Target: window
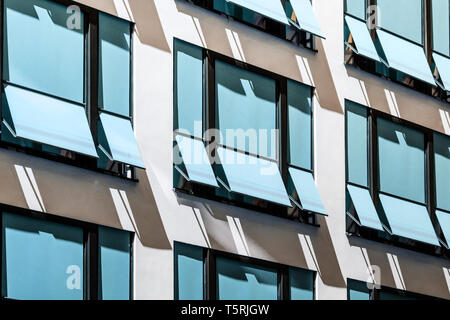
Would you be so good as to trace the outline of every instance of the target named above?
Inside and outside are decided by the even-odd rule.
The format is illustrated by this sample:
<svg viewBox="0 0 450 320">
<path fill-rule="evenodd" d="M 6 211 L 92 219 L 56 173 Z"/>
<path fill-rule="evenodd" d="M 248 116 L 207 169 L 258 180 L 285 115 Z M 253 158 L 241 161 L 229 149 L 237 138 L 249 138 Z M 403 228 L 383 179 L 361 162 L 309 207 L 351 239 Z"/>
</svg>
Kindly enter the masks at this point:
<svg viewBox="0 0 450 320">
<path fill-rule="evenodd" d="M 92 225 L 46 214 L 24 212 L 22 209 L 10 208 L 3 208 L 8 210 L 1 213 L 1 228 L 3 242 L 2 251 L 2 263 L 1 296 L 8 299 L 31 300 L 44 300 L 127 299 L 131 299 L 131 240 L 132 236 L 129 232 Z"/>
<path fill-rule="evenodd" d="M 192 3 L 241 22 L 273 35 L 309 49 L 315 49 L 314 40 L 315 36 L 325 38 L 319 24 L 315 14 L 310 0 L 261 0 L 257 1 L 231 0 L 186 0 Z"/>
<path fill-rule="evenodd" d="M 315 272 L 235 255 L 176 242 L 174 251 L 175 267 L 175 298 L 182 300 L 200 300 L 204 299 L 215 300 L 314 300 L 314 286 Z M 282 285 L 285 290 L 281 290 Z"/>
<path fill-rule="evenodd" d="M 97 169 L 129 178 L 133 177 L 133 167 L 143 167 L 131 125 L 130 72 L 131 29 L 130 23 L 83 6 L 80 11 L 74 10 L 58 1 L 42 0 L 6 0 L 3 4 L 3 16 L 2 103 L 1 107 L 2 119 L 1 142 L 5 147 L 22 149 L 30 153 L 92 169 Z"/>
<path fill-rule="evenodd" d="M 449 153 L 448 137 L 384 114 L 375 110 L 366 108 L 346 100 L 346 149 L 347 159 L 346 163 L 347 179 L 347 232 L 353 234 L 439 255 L 444 254 L 448 246 L 450 226 L 449 211 L 446 203 L 447 197 L 441 193 L 448 191 Z"/>
<path fill-rule="evenodd" d="M 344 0 L 345 5 L 344 30 L 345 57 L 346 63 L 410 87 L 427 94 L 448 102 L 450 86 L 450 76 L 449 71 L 450 61 L 444 52 L 448 52 L 450 38 L 448 22 L 449 4 L 448 0 L 411 0 L 392 1 L 386 0 L 373 0 L 369 1 L 357 0 Z M 369 24 L 377 23 L 377 28 L 369 28 Z M 372 6 L 369 17 L 367 11 L 368 5 Z M 429 26 L 425 23 L 430 21 Z"/>
<path fill-rule="evenodd" d="M 326 214 L 314 180 L 312 130 L 312 102 L 313 88 L 202 48 L 175 39 L 174 70 L 174 186 L 176 190 L 226 202 L 310 223 L 315 223 L 315 214 Z"/>
</svg>

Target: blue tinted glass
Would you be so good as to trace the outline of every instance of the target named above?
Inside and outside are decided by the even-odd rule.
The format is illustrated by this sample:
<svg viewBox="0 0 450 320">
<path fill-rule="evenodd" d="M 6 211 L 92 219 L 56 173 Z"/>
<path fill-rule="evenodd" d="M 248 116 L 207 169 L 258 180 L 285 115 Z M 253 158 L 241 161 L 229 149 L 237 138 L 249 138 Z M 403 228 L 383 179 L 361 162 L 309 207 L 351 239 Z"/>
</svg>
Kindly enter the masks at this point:
<svg viewBox="0 0 450 320">
<path fill-rule="evenodd" d="M 439 134 L 435 134 L 434 137 L 435 165 L 436 194 L 437 207 L 443 209 L 450 211 L 450 137 L 443 135 Z"/>
<path fill-rule="evenodd" d="M 112 16 L 101 13 L 99 15 L 99 86 L 98 90 L 99 98 L 99 107 L 118 114 L 126 116 L 130 116 L 130 45 L 130 23 Z"/>
<path fill-rule="evenodd" d="M 381 291 L 379 294 L 379 300 L 419 300 L 415 298 L 408 296 L 405 294 L 398 294 L 391 292 Z"/>
<path fill-rule="evenodd" d="M 349 182 L 352 182 L 362 186 L 368 186 L 368 133 L 367 110 L 366 108 L 355 103 L 347 101 L 346 106 L 347 125 L 346 129 L 347 141 L 347 178 Z"/>
<path fill-rule="evenodd" d="M 3 226 L 2 235 L 3 239 L 2 276 L 2 295 L 8 298 L 28 300 L 32 299 L 43 300 L 83 300 L 83 230 L 79 228 L 7 213 L 2 213 Z"/>
<path fill-rule="evenodd" d="M 220 300 L 277 300 L 277 270 L 258 266 L 224 258 L 218 256 L 216 263 L 217 298 Z"/>
<path fill-rule="evenodd" d="M 215 68 L 216 94 L 216 122 L 222 136 L 222 143 L 228 146 L 237 148 L 241 150 L 275 159 L 277 158 L 276 107 L 276 84 L 274 80 L 261 75 L 236 67 L 216 59 Z"/>
<path fill-rule="evenodd" d="M 314 300 L 314 272 L 307 270 L 300 269 L 296 268 L 289 268 L 289 277 L 290 299 L 293 300 Z"/>
<path fill-rule="evenodd" d="M 242 7 L 253 11 L 270 18 L 276 21 L 280 22 L 284 24 L 289 24 L 285 14 L 284 9 L 280 1 L 268 0 L 226 0 L 236 4 Z"/>
<path fill-rule="evenodd" d="M 348 13 L 361 19 L 365 20 L 366 18 L 366 0 L 345 0 L 346 6 L 346 13 Z"/>
<path fill-rule="evenodd" d="M 175 243 L 174 251 L 175 267 L 175 299 L 180 300 L 203 300 L 203 250 L 202 248 L 180 243 Z"/>
<path fill-rule="evenodd" d="M 365 22 L 360 21 L 349 16 L 346 16 L 345 19 L 346 24 L 348 27 L 350 32 L 353 39 L 354 44 L 356 47 L 358 54 L 379 62 L 381 62 L 372 39 L 368 28 Z"/>
<path fill-rule="evenodd" d="M 370 194 L 368 190 L 350 185 L 346 185 L 348 190 L 353 204 L 357 213 L 361 225 L 377 230 L 384 231 Z"/>
<path fill-rule="evenodd" d="M 392 194 L 419 202 L 425 202 L 425 141 L 424 134 L 418 131 L 384 119 L 377 119 L 378 137 L 379 161 L 379 168 L 380 190 Z"/>
<path fill-rule="evenodd" d="M 112 160 L 142 168 L 144 167 L 131 124 L 130 120 L 129 120 L 104 113 L 100 113 L 99 132 L 99 144 L 103 149 L 108 155 Z"/>
<path fill-rule="evenodd" d="M 448 58 L 436 53 L 433 53 L 432 55 L 438 72 L 440 77 L 440 79 L 445 89 L 445 90 L 450 91 L 450 58 Z"/>
<path fill-rule="evenodd" d="M 221 165 L 225 175 L 225 179 L 231 191 L 242 194 L 269 201 L 286 206 L 290 206 L 290 202 L 280 173 L 277 164 L 274 162 L 251 156 L 238 152 L 232 150 L 219 147 L 217 151 Z"/>
<path fill-rule="evenodd" d="M 379 24 L 383 28 L 418 43 L 422 43 L 422 0 L 377 0 Z"/>
<path fill-rule="evenodd" d="M 326 215 L 325 209 L 323 205 L 322 201 L 315 183 L 314 177 L 312 173 L 297 169 L 293 168 L 288 168 L 289 175 L 295 188 L 299 198 L 302 206 L 304 210 L 309 211 L 315 213 Z"/>
<path fill-rule="evenodd" d="M 24 1 L 12 0 L 4 0 L 4 11 L 5 17 L 4 21 L 3 58 L 3 79 L 23 86 L 82 103 L 84 99 L 84 84 L 83 80 L 84 60 L 84 31 L 83 14 L 79 12 L 71 12 L 67 7 L 52 1 L 42 0 L 28 0 Z"/>
<path fill-rule="evenodd" d="M 301 29 L 310 33 L 318 36 L 324 38 L 324 35 L 322 31 L 316 16 L 312 7 L 311 0 L 290 0 L 290 2 L 297 18 L 297 22 Z"/>
<path fill-rule="evenodd" d="M 288 158 L 290 164 L 303 168 L 311 170 L 312 168 L 312 127 L 311 104 L 311 87 L 289 80 L 287 87 L 288 113 Z"/>
<path fill-rule="evenodd" d="M 104 227 L 99 227 L 98 239 L 99 243 L 99 299 L 106 300 L 130 300 L 130 235 L 128 232 Z"/>
<path fill-rule="evenodd" d="M 350 279 L 347 280 L 348 300 L 370 300 L 370 292 L 367 283 Z"/>
<path fill-rule="evenodd" d="M 438 210 L 436 210 L 436 216 L 438 220 L 440 226 L 445 239 L 448 245 L 450 245 L 450 214 L 449 212 L 445 212 Z"/>
<path fill-rule="evenodd" d="M 2 97 L 2 108 L 4 119 L 4 123 L 8 124 L 17 137 L 80 153 L 91 156 L 97 157 L 97 154 L 89 126 L 84 107 L 10 85 L 5 87 Z M 3 133 L 1 138 L 4 139 Z"/>
<path fill-rule="evenodd" d="M 202 48 L 195 46 L 179 40 L 175 40 L 175 54 L 176 100 L 174 114 L 174 129 L 180 129 L 193 136 L 202 138 L 203 134 L 202 130 L 203 104 L 203 85 Z"/>
<path fill-rule="evenodd" d="M 432 16 L 433 38 L 433 49 L 438 52 L 445 55 L 450 56 L 450 0 L 432 0 Z"/>
</svg>

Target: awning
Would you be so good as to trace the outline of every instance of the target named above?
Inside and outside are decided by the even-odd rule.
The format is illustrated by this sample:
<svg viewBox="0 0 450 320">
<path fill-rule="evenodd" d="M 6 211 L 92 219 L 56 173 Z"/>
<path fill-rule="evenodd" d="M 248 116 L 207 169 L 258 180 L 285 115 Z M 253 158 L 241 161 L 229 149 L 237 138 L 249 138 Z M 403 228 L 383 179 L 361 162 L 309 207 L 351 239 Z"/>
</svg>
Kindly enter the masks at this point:
<svg viewBox="0 0 450 320">
<path fill-rule="evenodd" d="M 105 113 L 100 113 L 100 121 L 99 123 L 100 129 L 105 139 L 101 139 L 101 135 L 99 138 L 99 148 L 111 161 L 115 161 L 142 168 L 146 168 L 143 164 L 131 124 L 130 120 Z"/>
<path fill-rule="evenodd" d="M 356 222 L 362 226 L 381 231 L 384 231 L 383 227 L 378 215 L 371 197 L 369 191 L 366 189 L 358 187 L 351 185 L 347 185 L 347 189 L 350 195 L 350 197 L 357 215 L 357 218 L 350 213 L 348 213 L 352 219 L 357 219 Z"/>
<path fill-rule="evenodd" d="M 438 246 L 440 245 L 426 207 L 418 204 L 381 194 L 380 198 L 384 211 L 392 232 L 392 234 L 430 244 Z"/>
<path fill-rule="evenodd" d="M 291 206 L 283 181 L 276 162 L 274 162 L 221 147 L 218 147 L 217 152 L 225 177 L 225 181 L 218 177 L 219 182 L 230 192 L 234 192 L 250 196 L 268 201 L 286 206 Z"/>
<path fill-rule="evenodd" d="M 436 216 L 440 225 L 441 229 L 447 243 L 447 246 L 450 245 L 450 213 L 444 212 L 445 211 L 436 210 Z"/>
<path fill-rule="evenodd" d="M 310 0 L 289 0 L 295 13 L 297 19 L 296 23 L 300 29 L 308 32 L 325 39 L 325 38 L 311 4 Z"/>
<path fill-rule="evenodd" d="M 353 39 L 354 44 L 357 48 L 353 48 L 347 41 L 345 44 L 355 50 L 358 55 L 364 56 L 377 62 L 381 62 L 375 47 L 372 40 L 369 30 L 365 22 L 356 19 L 349 16 L 345 16 L 345 21 L 349 29 L 351 35 Z"/>
<path fill-rule="evenodd" d="M 287 18 L 283 7 L 280 0 L 225 0 L 227 1 L 248 9 L 269 18 L 287 25 L 289 25 L 289 22 Z"/>
<path fill-rule="evenodd" d="M 317 189 L 312 173 L 290 167 L 288 170 L 289 172 L 290 182 L 294 186 L 300 201 L 299 204 L 291 195 L 291 200 L 302 210 L 323 215 L 327 215 L 324 208 L 322 201 Z"/>
<path fill-rule="evenodd" d="M 192 181 L 208 185 L 215 187 L 219 187 L 216 180 L 214 173 L 208 158 L 203 141 L 179 135 L 178 134 L 175 138 L 180 152 L 181 154 L 186 173 L 176 163 L 175 167 L 188 181 Z"/>
<path fill-rule="evenodd" d="M 402 72 L 436 87 L 436 83 L 425 55 L 424 49 L 420 46 L 413 43 L 381 30 L 377 30 L 376 32 L 389 67 Z"/>
<path fill-rule="evenodd" d="M 436 53 L 433 53 L 433 58 L 436 65 L 436 67 L 442 82 L 445 90 L 450 92 L 450 59 Z"/>
<path fill-rule="evenodd" d="M 10 114 L 3 114 L 3 122 L 10 131 L 14 137 L 26 139 L 63 149 L 72 151 L 94 157 L 98 157 L 89 126 L 84 106 L 75 104 L 23 89 L 8 84 L 4 89 L 3 95 L 4 107 Z"/>
</svg>

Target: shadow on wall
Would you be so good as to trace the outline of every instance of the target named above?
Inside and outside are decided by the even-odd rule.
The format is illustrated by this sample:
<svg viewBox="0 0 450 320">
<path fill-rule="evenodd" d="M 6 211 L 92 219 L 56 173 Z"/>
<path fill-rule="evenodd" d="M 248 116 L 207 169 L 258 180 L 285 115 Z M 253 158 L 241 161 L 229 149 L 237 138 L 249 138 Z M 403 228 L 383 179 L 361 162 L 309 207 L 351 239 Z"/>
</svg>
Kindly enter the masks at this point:
<svg viewBox="0 0 450 320">
<path fill-rule="evenodd" d="M 415 252 L 392 246 L 388 248 L 383 244 L 368 240 L 356 237 L 349 237 L 349 242 L 351 246 L 358 247 L 363 251 L 367 252 L 366 262 L 369 266 L 373 266 L 380 272 L 379 276 L 374 278 L 378 279 L 383 286 L 400 289 L 432 296 L 437 296 L 446 299 L 450 299 L 450 261 L 420 253 Z"/>
<path fill-rule="evenodd" d="M 331 286 L 344 288 L 345 284 L 330 236 L 325 218 L 319 218 L 320 228 L 314 227 L 262 213 L 235 207 L 217 202 L 205 200 L 199 200 L 192 196 L 177 193 L 178 204 L 192 207 L 194 211 L 198 210 L 205 235 L 205 240 L 211 248 L 265 260 L 269 260 L 288 265 L 316 271 L 324 283 Z"/>
</svg>

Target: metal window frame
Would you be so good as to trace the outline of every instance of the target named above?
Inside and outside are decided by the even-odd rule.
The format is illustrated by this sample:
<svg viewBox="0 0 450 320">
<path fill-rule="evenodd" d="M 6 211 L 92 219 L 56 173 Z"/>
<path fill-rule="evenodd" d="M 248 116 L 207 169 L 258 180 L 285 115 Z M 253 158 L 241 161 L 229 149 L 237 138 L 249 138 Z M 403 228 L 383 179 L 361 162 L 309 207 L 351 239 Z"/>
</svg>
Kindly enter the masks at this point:
<svg viewBox="0 0 450 320">
<path fill-rule="evenodd" d="M 278 156 L 277 160 L 249 153 L 249 152 L 221 145 L 217 143 L 215 145 L 219 146 L 259 158 L 268 160 L 272 162 L 277 162 L 283 181 L 286 187 L 288 180 L 288 170 L 289 166 L 310 172 L 314 175 L 314 98 L 315 88 L 308 85 L 311 89 L 311 169 L 300 168 L 289 164 L 287 155 L 288 149 L 288 116 L 287 85 L 288 78 L 261 68 L 235 59 L 208 49 L 202 48 L 203 52 L 203 129 L 204 133 L 209 129 L 218 129 L 216 123 L 215 61 L 218 60 L 239 68 L 267 77 L 275 81 L 276 85 L 276 128 L 279 130 L 277 152 Z M 177 192 L 192 194 L 200 197 L 233 205 L 239 207 L 255 210 L 271 214 L 279 217 L 298 220 L 301 222 L 315 226 L 319 226 L 317 223 L 316 215 L 301 211 L 298 216 L 294 218 L 288 215 L 288 209 L 268 201 L 261 201 L 261 205 L 250 205 L 241 200 L 242 196 L 236 195 L 226 198 L 220 197 L 215 194 L 215 188 L 184 181 L 184 186 L 173 188 Z M 213 137 L 203 137 L 203 142 L 207 145 L 215 142 Z M 177 107 L 176 92 L 174 90 L 174 111 Z M 174 38 L 174 42 L 187 42 L 178 38 Z M 298 81 L 289 79 L 291 81 L 299 83 Z M 174 130 L 179 129 L 174 126 Z"/>
<path fill-rule="evenodd" d="M 4 257 L 3 238 L 3 222 L 2 215 L 5 212 L 30 218 L 81 228 L 83 232 L 83 300 L 98 300 L 98 292 L 99 288 L 98 283 L 100 266 L 99 263 L 99 254 L 98 229 L 99 225 L 52 214 L 21 208 L 15 206 L 0 204 L 0 254 L 2 261 Z M 134 265 L 130 262 L 130 300 L 133 300 L 134 272 Z M 132 263 L 134 254 L 134 247 L 133 243 L 135 234 L 132 232 L 122 230 L 130 234 L 130 257 Z M 3 263 L 0 267 L 0 287 L 2 291 L 0 293 L 0 300 L 11 300 L 3 295 L 3 288 L 2 284 L 3 278 Z"/>
</svg>

